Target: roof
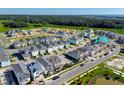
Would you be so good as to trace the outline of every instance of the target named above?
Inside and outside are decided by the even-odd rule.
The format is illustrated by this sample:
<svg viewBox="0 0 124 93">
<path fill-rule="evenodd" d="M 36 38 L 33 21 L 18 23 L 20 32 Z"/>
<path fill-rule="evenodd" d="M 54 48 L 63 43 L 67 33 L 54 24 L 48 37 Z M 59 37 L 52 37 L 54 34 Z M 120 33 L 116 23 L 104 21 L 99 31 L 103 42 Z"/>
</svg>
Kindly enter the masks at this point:
<svg viewBox="0 0 124 93">
<path fill-rule="evenodd" d="M 16 41 L 12 44 L 15 45 L 20 45 L 22 43 L 20 41 Z"/>
<path fill-rule="evenodd" d="M 41 50 L 45 50 L 48 49 L 44 46 L 40 44 L 41 45 L 36 45 L 37 48 Z"/>
<path fill-rule="evenodd" d="M 48 61 L 54 65 L 57 64 L 61 63 L 61 61 L 59 57 L 57 56 L 49 56 L 51 57 L 47 58 Z"/>
<path fill-rule="evenodd" d="M 23 58 L 28 57 L 32 56 L 31 55 L 27 53 L 22 53 L 21 55 Z"/>
<path fill-rule="evenodd" d="M 27 65 L 28 69 L 32 72 L 30 73 L 35 73 L 37 71 L 42 71 L 42 68 L 39 62 L 33 62 Z"/>
<path fill-rule="evenodd" d="M 99 38 L 99 41 L 103 43 L 109 43 L 110 41 L 110 39 L 105 36 L 101 35 Z"/>
<path fill-rule="evenodd" d="M 46 68 L 51 65 L 46 59 L 46 57 L 41 57 L 43 58 L 38 58 L 37 61 L 38 62 L 41 64 Z"/>
<path fill-rule="evenodd" d="M 27 68 L 24 63 L 21 63 L 13 65 L 13 70 L 19 82 L 22 82 L 26 79 L 30 77 L 30 74 Z"/>
<path fill-rule="evenodd" d="M 96 45 L 97 44 L 101 42 L 102 43 L 109 43 L 110 41 L 110 39 L 105 36 L 101 35 L 96 39 L 95 40 Z"/>
<path fill-rule="evenodd" d="M 46 48 L 53 48 L 53 45 L 49 43 L 45 44 L 47 43 L 43 44 Z"/>
<path fill-rule="evenodd" d="M 0 62 L 5 62 L 9 60 L 9 57 L 4 50 L 4 48 L 0 42 Z"/>
<path fill-rule="evenodd" d="M 38 51 L 38 48 L 35 46 L 31 46 L 30 51 Z"/>
</svg>

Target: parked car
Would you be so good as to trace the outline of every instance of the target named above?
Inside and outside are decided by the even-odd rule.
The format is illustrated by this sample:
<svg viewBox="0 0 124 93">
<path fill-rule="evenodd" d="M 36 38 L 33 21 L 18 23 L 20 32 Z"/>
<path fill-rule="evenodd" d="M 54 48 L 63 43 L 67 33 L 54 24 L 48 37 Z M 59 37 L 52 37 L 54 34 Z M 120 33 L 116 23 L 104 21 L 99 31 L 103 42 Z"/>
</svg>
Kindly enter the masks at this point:
<svg viewBox="0 0 124 93">
<path fill-rule="evenodd" d="M 54 80 L 55 80 L 61 77 L 59 76 L 55 76 L 51 79 Z"/>
<path fill-rule="evenodd" d="M 80 64 L 81 67 L 85 65 L 84 64 Z"/>
</svg>

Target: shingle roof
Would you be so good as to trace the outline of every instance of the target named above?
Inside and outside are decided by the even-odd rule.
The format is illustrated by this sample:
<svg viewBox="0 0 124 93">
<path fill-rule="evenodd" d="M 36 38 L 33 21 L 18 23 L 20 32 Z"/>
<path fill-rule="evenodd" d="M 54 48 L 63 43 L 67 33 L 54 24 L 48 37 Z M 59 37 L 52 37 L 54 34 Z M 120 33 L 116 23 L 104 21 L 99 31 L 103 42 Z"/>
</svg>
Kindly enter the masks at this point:
<svg viewBox="0 0 124 93">
<path fill-rule="evenodd" d="M 39 62 L 33 62 L 27 65 L 27 66 L 32 73 L 33 73 L 37 71 L 42 71 L 42 68 Z"/>
<path fill-rule="evenodd" d="M 13 69 L 16 76 L 19 82 L 23 82 L 24 80 L 30 77 L 30 74 L 27 68 L 24 63 L 21 63 L 13 65 Z"/>
<path fill-rule="evenodd" d="M 4 48 L 0 42 L 0 62 L 8 61 L 9 59 L 9 57 L 4 50 Z"/>
</svg>

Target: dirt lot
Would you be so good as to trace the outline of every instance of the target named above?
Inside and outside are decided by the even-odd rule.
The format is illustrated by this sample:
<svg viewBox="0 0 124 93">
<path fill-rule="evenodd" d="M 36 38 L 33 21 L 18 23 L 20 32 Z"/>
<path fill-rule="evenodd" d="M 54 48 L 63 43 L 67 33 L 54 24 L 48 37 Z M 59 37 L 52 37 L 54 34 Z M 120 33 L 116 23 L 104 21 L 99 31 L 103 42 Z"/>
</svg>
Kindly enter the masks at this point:
<svg viewBox="0 0 124 93">
<path fill-rule="evenodd" d="M 122 83 L 116 80 L 112 80 L 112 79 L 107 80 L 103 77 L 101 78 L 97 78 L 96 81 L 96 85 L 124 85 Z"/>
<path fill-rule="evenodd" d="M 124 68 L 124 59 L 118 58 L 116 59 L 115 59 L 107 63 L 107 65 L 121 70 Z"/>
</svg>

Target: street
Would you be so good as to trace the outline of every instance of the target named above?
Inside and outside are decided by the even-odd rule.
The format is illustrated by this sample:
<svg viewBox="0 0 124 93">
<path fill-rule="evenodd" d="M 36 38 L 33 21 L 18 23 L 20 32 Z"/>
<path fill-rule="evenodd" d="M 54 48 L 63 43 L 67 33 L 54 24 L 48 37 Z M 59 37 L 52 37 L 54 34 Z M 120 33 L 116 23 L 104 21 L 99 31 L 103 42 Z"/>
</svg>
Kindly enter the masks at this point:
<svg viewBox="0 0 124 93">
<path fill-rule="evenodd" d="M 64 73 L 65 74 L 60 75 L 60 78 L 55 80 L 48 80 L 46 83 L 46 85 L 61 85 L 66 82 L 72 78 L 73 78 L 78 75 L 87 71 L 99 64 L 105 61 L 115 55 L 119 53 L 120 49 L 119 45 L 117 45 L 114 51 L 115 52 L 111 52 L 113 53 L 106 55 L 108 56 L 104 56 L 104 57 L 94 61 L 88 63 L 83 66 L 84 67 L 79 66 L 69 71 Z"/>
</svg>

